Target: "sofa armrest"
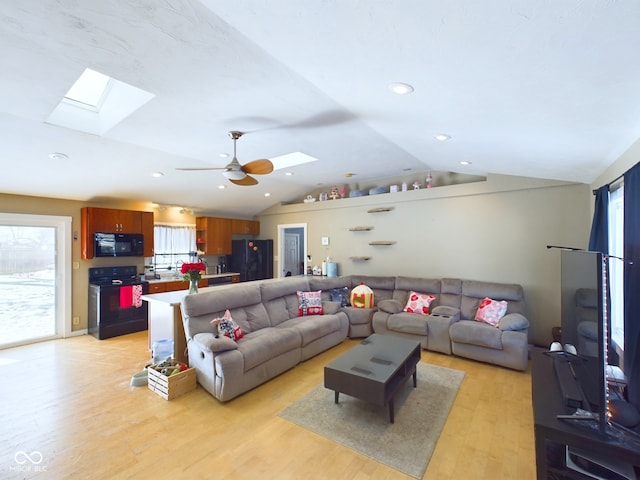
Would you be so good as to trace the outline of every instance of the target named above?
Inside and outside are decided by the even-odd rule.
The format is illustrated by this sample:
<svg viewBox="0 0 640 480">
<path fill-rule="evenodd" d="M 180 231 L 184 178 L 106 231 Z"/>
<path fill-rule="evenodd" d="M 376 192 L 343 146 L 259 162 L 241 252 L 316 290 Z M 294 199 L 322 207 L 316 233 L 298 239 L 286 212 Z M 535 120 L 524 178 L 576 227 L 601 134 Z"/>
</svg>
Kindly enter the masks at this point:
<svg viewBox="0 0 640 480">
<path fill-rule="evenodd" d="M 239 347 L 236 342 L 225 336 L 215 336 L 211 333 L 198 333 L 193 339 L 199 346 L 203 350 L 209 351 L 213 353 L 218 352 L 236 349 Z"/>
<path fill-rule="evenodd" d="M 340 302 L 330 301 L 322 301 L 322 305 L 324 313 L 327 314 L 335 314 L 339 311 L 341 307 L 341 303 Z"/>
<path fill-rule="evenodd" d="M 385 299 L 377 303 L 377 306 L 380 311 L 391 314 L 394 314 L 402 312 L 404 307 L 398 300 L 392 299 Z"/>
<path fill-rule="evenodd" d="M 521 314 L 517 313 L 508 314 L 501 318 L 498 324 L 498 328 L 503 331 L 512 331 L 525 330 L 529 328 L 529 323 L 528 319 Z"/>
</svg>

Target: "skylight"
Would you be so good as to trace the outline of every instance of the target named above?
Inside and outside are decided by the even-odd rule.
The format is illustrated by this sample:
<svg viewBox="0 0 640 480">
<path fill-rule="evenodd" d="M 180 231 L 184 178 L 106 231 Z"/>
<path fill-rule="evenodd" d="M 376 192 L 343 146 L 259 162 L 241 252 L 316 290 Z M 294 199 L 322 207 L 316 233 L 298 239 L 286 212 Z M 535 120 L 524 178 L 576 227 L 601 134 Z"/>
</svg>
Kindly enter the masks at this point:
<svg viewBox="0 0 640 480">
<path fill-rule="evenodd" d="M 274 170 L 293 167 L 299 165 L 312 162 L 318 160 L 317 158 L 307 155 L 301 152 L 292 152 L 294 153 L 287 154 L 272 158 L 270 158 L 274 166 Z"/>
<path fill-rule="evenodd" d="M 155 95 L 91 69 L 87 68 L 69 90 L 47 119 L 47 123 L 97 135 L 102 135 L 136 111 L 153 98 Z"/>
<path fill-rule="evenodd" d="M 88 107 L 95 111 L 99 111 L 100 107 L 104 101 L 108 92 L 108 88 L 111 82 L 111 77 L 87 68 L 69 90 L 63 100 L 72 102 L 78 106 L 87 108 Z"/>
</svg>

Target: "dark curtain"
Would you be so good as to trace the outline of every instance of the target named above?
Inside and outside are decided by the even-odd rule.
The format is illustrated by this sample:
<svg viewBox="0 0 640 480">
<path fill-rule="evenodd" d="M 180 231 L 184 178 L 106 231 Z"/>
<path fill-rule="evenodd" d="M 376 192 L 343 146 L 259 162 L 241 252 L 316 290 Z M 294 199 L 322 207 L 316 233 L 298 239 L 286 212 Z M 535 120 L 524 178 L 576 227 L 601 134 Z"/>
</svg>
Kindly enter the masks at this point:
<svg viewBox="0 0 640 480">
<path fill-rule="evenodd" d="M 631 403 L 640 411 L 640 353 L 637 349 L 640 345 L 640 162 L 624 174 L 624 256 L 625 260 L 624 279 L 624 292 L 625 354 L 624 367 L 628 382 L 628 396 Z"/>
<path fill-rule="evenodd" d="M 608 235 L 609 185 L 606 185 L 599 188 L 595 191 L 595 203 L 593 220 L 591 229 L 588 250 L 608 254 Z"/>
</svg>

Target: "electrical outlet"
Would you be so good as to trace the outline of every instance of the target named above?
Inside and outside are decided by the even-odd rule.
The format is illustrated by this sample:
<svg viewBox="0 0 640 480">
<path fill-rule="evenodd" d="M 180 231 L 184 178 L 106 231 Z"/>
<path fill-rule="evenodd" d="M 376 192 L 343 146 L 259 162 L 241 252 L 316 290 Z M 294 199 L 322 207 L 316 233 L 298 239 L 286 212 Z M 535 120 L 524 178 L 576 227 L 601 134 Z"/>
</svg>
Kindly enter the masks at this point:
<svg viewBox="0 0 640 480">
<path fill-rule="evenodd" d="M 75 270 L 79 269 L 79 265 L 80 266 L 78 261 L 74 261 L 73 263 L 72 261 L 72 268 Z"/>
<path fill-rule="evenodd" d="M 80 323 L 80 318 L 78 316 L 74 316 L 73 319 L 73 325 L 79 325 Z"/>
</svg>

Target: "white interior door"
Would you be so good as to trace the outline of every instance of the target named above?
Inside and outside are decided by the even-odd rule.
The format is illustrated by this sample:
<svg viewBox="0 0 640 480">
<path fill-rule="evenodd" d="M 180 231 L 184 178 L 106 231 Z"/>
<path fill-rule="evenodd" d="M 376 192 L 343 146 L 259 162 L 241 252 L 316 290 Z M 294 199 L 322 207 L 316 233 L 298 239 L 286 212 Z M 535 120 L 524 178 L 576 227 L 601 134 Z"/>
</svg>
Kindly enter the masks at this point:
<svg viewBox="0 0 640 480">
<path fill-rule="evenodd" d="M 276 260 L 276 269 L 278 277 L 285 277 L 289 271 L 293 275 L 300 275 L 305 273 L 307 268 L 307 223 L 299 224 L 286 224 L 278 225 L 278 237 L 276 250 L 278 253 Z"/>
<path fill-rule="evenodd" d="M 286 277 L 290 272 L 290 275 L 301 275 L 301 268 L 300 264 L 301 260 L 300 255 L 300 235 L 292 233 L 285 232 L 284 243 L 284 265 L 283 269 Z"/>
</svg>

